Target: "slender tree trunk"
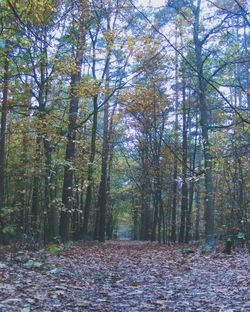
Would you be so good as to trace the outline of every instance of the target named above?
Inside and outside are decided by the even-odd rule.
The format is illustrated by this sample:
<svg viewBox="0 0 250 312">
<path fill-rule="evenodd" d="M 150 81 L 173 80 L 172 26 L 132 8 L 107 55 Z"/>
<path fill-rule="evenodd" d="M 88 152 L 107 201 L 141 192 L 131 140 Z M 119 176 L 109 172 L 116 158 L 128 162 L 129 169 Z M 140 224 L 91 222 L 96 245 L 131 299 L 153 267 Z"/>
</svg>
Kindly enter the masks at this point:
<svg viewBox="0 0 250 312">
<path fill-rule="evenodd" d="M 71 95 L 69 111 L 69 119 L 67 140 L 66 151 L 65 159 L 67 163 L 64 168 L 64 172 L 63 187 L 62 197 L 63 209 L 61 210 L 60 227 L 60 234 L 64 242 L 68 242 L 70 238 L 71 218 L 72 209 L 73 205 L 73 171 L 72 166 L 74 165 L 75 151 L 76 129 L 78 110 L 79 99 L 78 88 L 81 78 L 81 69 L 83 61 L 84 50 L 85 42 L 85 37 L 84 12 L 85 8 L 81 7 L 82 12 L 81 13 L 78 38 L 78 45 L 76 51 L 76 70 L 71 76 Z"/>
<path fill-rule="evenodd" d="M 150 205 L 151 207 L 151 183 L 148 171 L 149 171 L 148 156 L 148 149 L 146 145 L 142 150 L 141 153 L 141 164 L 142 168 L 141 187 L 141 227 L 140 236 L 142 240 L 150 240 L 151 218 Z"/>
<path fill-rule="evenodd" d="M 171 221 L 171 240 L 172 242 L 176 242 L 176 225 L 177 207 L 177 199 L 178 193 L 177 195 L 178 189 L 177 173 L 178 163 L 176 157 L 174 161 L 173 180 L 173 186 L 172 184 L 173 192 L 172 190 L 173 196 L 172 206 Z"/>
<path fill-rule="evenodd" d="M 100 242 L 104 242 L 105 240 L 105 236 L 106 214 L 107 192 L 107 165 L 109 149 L 108 134 L 108 116 L 109 108 L 108 101 L 105 105 L 104 116 L 104 122 L 103 139 L 102 154 L 101 175 L 101 179 L 99 189 L 98 207 L 100 212 L 99 217 L 99 236 L 98 238 Z"/>
<path fill-rule="evenodd" d="M 192 180 L 190 183 L 189 193 L 188 204 L 188 208 L 186 222 L 185 242 L 186 243 L 188 243 L 190 241 L 191 237 L 192 219 L 192 213 L 193 203 L 194 187 L 194 183 Z"/>
<path fill-rule="evenodd" d="M 159 163 L 159 168 L 158 185 L 158 196 L 159 214 L 158 232 L 158 242 L 161 243 L 162 233 L 162 224 L 163 226 L 163 234 L 164 232 L 164 212 L 163 208 L 162 193 L 162 185 L 160 169 L 160 165 Z M 164 234 L 163 236 L 163 242 L 164 240 Z"/>
<path fill-rule="evenodd" d="M 185 238 L 186 222 L 187 213 L 188 201 L 188 197 L 187 176 L 187 121 L 186 100 L 186 94 L 184 78 L 183 79 L 183 119 L 182 140 L 182 182 L 181 213 L 181 220 L 179 238 L 179 242 L 184 242 Z"/>
<path fill-rule="evenodd" d="M 133 194 L 132 199 L 133 216 L 133 223 L 134 231 L 133 231 L 134 233 L 133 238 L 134 240 L 138 240 L 139 239 L 138 222 L 138 210 L 137 201 L 135 196 L 137 195 Z"/>
<path fill-rule="evenodd" d="M 196 207 L 196 212 L 195 229 L 195 240 L 198 241 L 200 240 L 200 212 L 201 208 L 200 199 L 200 188 L 198 184 L 196 187 L 195 199 Z"/>
<path fill-rule="evenodd" d="M 164 210 L 162 197 L 161 196 L 160 205 L 160 213 L 162 220 L 162 233 L 163 243 L 166 244 L 166 228 L 165 219 Z"/>
<path fill-rule="evenodd" d="M 150 182 L 146 172 L 143 172 L 142 182 L 141 187 L 141 219 L 140 238 L 142 240 L 149 240 L 150 238 L 150 198 L 151 194 L 150 187 Z M 142 170 L 145 171 L 145 168 Z"/>
<path fill-rule="evenodd" d="M 150 181 L 147 181 L 146 184 L 145 192 L 144 199 L 145 197 L 144 206 L 144 232 L 143 234 L 144 240 L 148 240 L 150 239 L 150 235 L 151 221 L 150 222 L 151 216 L 150 210 L 151 202 L 151 198 Z"/>
<path fill-rule="evenodd" d="M 32 191 L 32 195 L 31 216 L 31 232 L 38 240 L 39 230 L 40 211 L 41 201 L 41 197 L 39 196 L 40 182 L 40 177 L 41 163 L 40 163 L 42 152 L 42 137 L 38 134 L 37 133 L 35 152 L 35 159 L 34 174 Z"/>
<path fill-rule="evenodd" d="M 103 139 L 102 148 L 101 179 L 99 187 L 98 206 L 100 212 L 99 229 L 99 241 L 104 243 L 105 239 L 106 218 L 107 202 L 107 185 L 108 173 L 107 169 L 108 169 L 109 145 L 110 144 L 109 139 L 109 102 L 107 101 L 104 106 L 103 129 Z M 110 51 L 108 47 L 108 52 L 106 66 L 106 84 L 105 88 L 108 90 L 109 89 L 110 61 Z M 108 16 L 107 21 L 107 30 L 110 31 L 110 16 Z"/>
<path fill-rule="evenodd" d="M 1 118 L 0 141 L 0 214 L 5 205 L 5 151 L 6 145 L 5 147 L 6 135 L 7 116 L 8 102 L 9 80 L 9 57 L 8 53 L 5 53 L 4 60 L 4 71 L 3 78 L 2 97 Z M 3 221 L 1 216 L 0 219 L 0 244 L 2 240 L 3 242 L 3 235 L 2 230 L 4 226 L 4 219 Z"/>
<path fill-rule="evenodd" d="M 52 239 L 58 235 L 57 230 L 58 232 L 57 208 L 54 202 L 55 195 L 53 190 L 54 178 L 55 174 L 53 173 L 52 162 L 52 148 L 48 140 L 45 138 L 44 142 L 45 158 L 46 169 L 45 184 L 45 199 L 46 219 L 45 240 L 51 241 Z"/>
<path fill-rule="evenodd" d="M 192 222 L 192 211 L 193 207 L 194 189 L 194 181 L 190 179 L 189 186 L 189 190 L 188 205 L 188 209 L 186 221 L 186 225 L 185 242 L 188 243 L 191 238 L 191 234 Z M 193 172 L 195 171 L 196 161 L 197 143 L 198 127 L 198 123 L 196 122 L 196 126 L 195 139 L 194 148 L 190 156 L 190 163 L 189 165 Z M 190 115 L 190 105 L 189 107 L 188 114 L 188 118 L 187 118 L 189 126 L 188 125 L 189 131 L 189 137 L 191 137 L 192 127 L 192 125 Z M 197 113 L 196 115 L 196 120 L 197 122 Z M 191 145 L 191 140 L 189 144 Z"/>
<path fill-rule="evenodd" d="M 109 154 L 108 164 L 107 185 L 107 235 L 108 239 L 112 239 L 113 233 L 113 207 L 111 193 L 111 174 L 113 165 L 114 147 L 114 142 L 113 123 L 113 119 L 117 105 L 117 101 L 113 107 L 112 113 L 111 113 L 109 126 L 108 143 L 110 147 Z"/>
<path fill-rule="evenodd" d="M 93 167 L 95 158 L 96 150 L 96 134 L 97 130 L 98 114 L 98 98 L 96 95 L 93 99 L 93 115 L 92 132 L 91 139 L 90 154 L 88 164 L 88 183 L 86 191 L 86 195 L 84 211 L 83 233 L 83 235 L 85 238 L 88 234 L 89 215 L 90 213 L 92 199 L 93 179 Z"/>
<path fill-rule="evenodd" d="M 18 180 L 17 181 L 17 186 L 18 200 L 20 207 L 19 218 L 20 222 L 18 222 L 17 234 L 18 236 L 16 237 L 20 237 L 23 233 L 27 233 L 29 229 L 28 215 L 29 213 L 28 207 L 27 192 L 26 190 L 28 185 L 27 174 L 27 167 L 28 159 L 27 155 L 28 149 L 28 140 L 27 136 L 26 129 L 23 131 L 22 142 L 22 146 L 21 169 L 22 167 L 21 172 Z"/>
<path fill-rule="evenodd" d="M 93 114 L 92 129 L 91 142 L 89 159 L 88 164 L 88 184 L 86 192 L 85 205 L 84 211 L 83 234 L 85 238 L 88 234 L 88 230 L 89 218 L 92 200 L 93 181 L 94 165 L 96 150 L 96 137 L 97 133 L 98 113 L 98 95 L 94 95 L 93 100 Z M 99 31 L 98 29 L 95 37 L 90 33 L 93 48 L 93 52 L 92 73 L 94 79 L 96 79 L 96 44 L 97 36 Z M 98 226 L 99 219 L 97 218 L 98 210 L 97 208 L 95 212 L 96 214 L 96 218 L 94 234 L 95 241 L 98 237 L 98 232 L 99 224 Z"/>
<path fill-rule="evenodd" d="M 162 178 L 161 165 L 160 160 L 162 152 L 162 138 L 165 126 L 165 112 L 159 114 L 160 110 L 160 100 L 156 96 L 157 92 L 157 88 L 155 84 L 154 85 L 153 111 L 153 132 L 152 130 L 153 140 L 152 144 L 153 150 L 153 157 L 154 163 L 153 161 L 154 171 L 154 181 L 153 183 L 154 189 L 153 193 L 154 199 L 155 212 L 151 237 L 153 241 L 156 240 L 156 230 L 158 225 L 158 242 L 161 243 L 162 229 L 163 217 L 164 217 L 162 197 Z"/>
<path fill-rule="evenodd" d="M 46 113 L 47 95 L 49 90 L 48 77 L 47 66 L 48 68 L 47 41 L 47 32 L 45 28 L 44 30 L 40 47 L 41 53 L 41 59 L 39 68 L 33 67 L 33 69 L 39 76 L 39 81 L 36 82 L 38 90 L 38 109 L 37 116 L 39 124 L 39 128 L 37 130 L 36 144 L 35 151 L 35 161 L 32 194 L 31 221 L 31 235 L 38 241 L 43 241 L 45 233 L 45 222 L 47 209 L 48 191 L 46 177 L 45 178 L 45 182 L 42 178 L 42 173 L 47 172 L 43 168 L 47 165 L 43 163 L 43 158 L 45 155 L 45 151 L 46 143 L 45 145 L 46 129 Z"/>
<path fill-rule="evenodd" d="M 158 191 L 158 187 L 156 177 L 153 183 L 154 184 L 153 191 L 153 196 L 154 210 L 153 223 L 151 237 L 151 241 L 155 241 L 156 239 L 156 234 L 157 224 L 159 227 L 159 206 Z M 157 170 L 158 170 L 158 168 L 154 168 Z M 156 164 L 155 165 L 156 167 Z"/>
<path fill-rule="evenodd" d="M 171 240 L 172 242 L 176 242 L 176 226 L 177 206 L 178 186 L 177 176 L 178 174 L 178 161 L 176 157 L 175 156 L 174 163 L 173 175 L 172 194 L 173 194 L 171 214 Z M 178 84 L 178 53 L 176 53 L 175 78 L 176 89 L 175 92 L 175 123 L 174 127 L 175 133 L 175 146 L 177 149 L 178 145 L 178 121 L 179 115 L 178 117 L 179 96 L 179 91 L 177 86 Z M 177 43 L 177 38 L 176 40 L 176 45 Z"/>
<path fill-rule="evenodd" d="M 205 168 L 205 231 L 206 243 L 210 245 L 214 245 L 214 217 L 213 196 L 212 173 L 212 159 L 211 155 L 208 128 L 209 123 L 208 118 L 208 112 L 206 100 L 206 83 L 204 79 L 203 65 L 202 58 L 202 52 L 203 42 L 199 39 L 200 25 L 200 8 L 201 0 L 198 0 L 198 4 L 194 11 L 195 18 L 194 23 L 194 31 L 193 36 L 194 40 L 195 50 L 196 67 L 198 74 L 198 93 L 199 99 L 200 121 L 202 133 L 203 147 L 204 158 Z"/>
</svg>

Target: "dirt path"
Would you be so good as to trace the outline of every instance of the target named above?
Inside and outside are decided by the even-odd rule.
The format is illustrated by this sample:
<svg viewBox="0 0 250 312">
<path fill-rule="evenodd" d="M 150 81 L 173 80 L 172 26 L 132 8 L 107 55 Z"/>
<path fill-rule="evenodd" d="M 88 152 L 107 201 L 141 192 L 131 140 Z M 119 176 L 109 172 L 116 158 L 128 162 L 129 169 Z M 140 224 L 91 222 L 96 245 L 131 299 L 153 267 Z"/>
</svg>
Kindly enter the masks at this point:
<svg viewBox="0 0 250 312">
<path fill-rule="evenodd" d="M 112 242 L 100 245 L 95 243 L 75 246 L 66 252 L 60 252 L 56 254 L 48 254 L 44 266 L 40 268 L 25 268 L 24 261 L 14 262 L 9 259 L 0 262 L 0 312 L 59 311 L 146 311 L 211 311 L 215 312 L 244 311 L 250 311 L 250 256 L 246 253 L 236 253 L 231 256 L 227 256 L 220 253 L 201 255 L 198 248 L 194 254 L 182 255 L 178 246 L 166 246 L 149 243 L 121 241 L 123 242 Z M 29 254 L 25 256 L 31 258 L 35 255 Z"/>
</svg>

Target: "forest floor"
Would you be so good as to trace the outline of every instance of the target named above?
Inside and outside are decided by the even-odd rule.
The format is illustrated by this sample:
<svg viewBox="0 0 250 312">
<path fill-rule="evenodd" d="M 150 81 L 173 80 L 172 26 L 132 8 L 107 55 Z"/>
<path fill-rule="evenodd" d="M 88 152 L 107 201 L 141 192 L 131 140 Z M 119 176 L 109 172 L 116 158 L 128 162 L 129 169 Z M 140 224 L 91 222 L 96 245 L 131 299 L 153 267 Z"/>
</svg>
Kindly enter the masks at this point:
<svg viewBox="0 0 250 312">
<path fill-rule="evenodd" d="M 75 244 L 66 251 L 51 250 L 45 253 L 23 252 L 11 255 L 9 250 L 1 248 L 0 269 L 0 312 L 59 311 L 126 311 L 130 312 L 141 311 L 210 311 L 214 312 L 244 311 L 250 311 L 250 254 L 246 251 L 234 252 L 230 255 L 225 255 L 219 250 L 206 254 L 202 254 L 199 247 L 192 245 L 188 247 L 195 251 L 189 254 L 182 254 L 180 245 L 162 245 L 151 243 L 123 241 L 114 241 L 103 244 L 93 243 Z"/>
</svg>

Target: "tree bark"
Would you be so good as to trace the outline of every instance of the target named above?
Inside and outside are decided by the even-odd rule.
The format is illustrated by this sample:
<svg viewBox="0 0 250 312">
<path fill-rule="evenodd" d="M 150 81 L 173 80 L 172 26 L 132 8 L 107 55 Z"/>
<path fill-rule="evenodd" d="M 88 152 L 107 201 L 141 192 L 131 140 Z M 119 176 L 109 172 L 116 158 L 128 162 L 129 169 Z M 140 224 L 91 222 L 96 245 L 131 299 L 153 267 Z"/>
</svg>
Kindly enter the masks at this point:
<svg viewBox="0 0 250 312">
<path fill-rule="evenodd" d="M 7 115 L 8 103 L 9 81 L 9 56 L 7 51 L 4 56 L 4 69 L 3 80 L 2 97 L 1 120 L 0 143 L 0 216 L 1 214 L 0 221 L 0 242 L 3 241 L 3 235 L 2 230 L 4 226 L 3 214 L 1 212 L 5 205 L 5 159 L 6 137 Z"/>
<path fill-rule="evenodd" d="M 83 232 L 83 237 L 86 237 L 88 234 L 88 230 L 89 218 L 92 200 L 93 178 L 93 168 L 95 159 L 96 149 L 96 137 L 97 133 L 98 113 L 98 95 L 94 95 L 93 100 L 93 116 L 91 137 L 90 154 L 88 164 L 88 176 L 85 203 L 84 211 Z M 92 56 L 93 60 L 92 65 L 92 74 L 94 79 L 96 79 L 96 46 L 97 36 L 99 31 L 98 27 L 97 32 L 95 37 L 91 36 L 93 50 L 93 54 Z M 97 235 L 98 219 L 96 215 L 95 229 L 94 234 L 94 239 L 97 239 Z M 97 210 L 96 213 L 97 215 Z"/>
<path fill-rule="evenodd" d="M 96 95 L 93 99 L 93 115 L 92 132 L 91 139 L 90 154 L 88 164 L 88 185 L 87 185 L 85 202 L 84 211 L 83 231 L 83 235 L 85 238 L 88 234 L 88 230 L 89 218 L 91 206 L 92 199 L 93 179 L 93 167 L 95 158 L 96 150 L 96 134 L 97 130 L 98 114 L 98 98 Z"/>
<path fill-rule="evenodd" d="M 200 240 L 200 209 L 201 211 L 200 202 L 200 188 L 198 184 L 196 187 L 195 197 L 196 211 L 195 229 L 195 240 L 198 241 Z"/>
<path fill-rule="evenodd" d="M 180 243 L 184 242 L 185 238 L 186 222 L 187 213 L 188 201 L 188 197 L 187 176 L 187 121 L 186 100 L 186 88 L 184 80 L 185 79 L 183 76 L 183 117 L 182 142 L 182 183 L 181 204 L 181 220 L 179 236 L 179 241 Z"/>
<path fill-rule="evenodd" d="M 61 212 L 60 225 L 60 234 L 62 238 L 63 242 L 68 242 L 70 238 L 71 217 L 73 204 L 73 170 L 72 166 L 74 165 L 75 151 L 76 127 L 77 121 L 79 98 L 78 88 L 81 78 L 81 69 L 83 61 L 84 50 L 85 42 L 85 28 L 84 21 L 85 23 L 84 13 L 85 7 L 80 6 L 81 10 L 82 10 L 80 20 L 79 31 L 78 36 L 75 61 L 76 63 L 76 70 L 71 76 L 71 95 L 69 111 L 69 118 L 66 151 L 65 159 L 66 163 L 64 170 L 63 188 L 62 195 L 62 200 L 63 208 Z"/>
<path fill-rule="evenodd" d="M 201 0 L 198 0 L 197 6 L 194 10 L 194 29 L 193 36 L 195 48 L 195 55 L 196 67 L 198 75 L 198 95 L 199 99 L 200 121 L 201 129 L 202 131 L 203 149 L 205 168 L 205 233 L 206 243 L 210 245 L 214 245 L 214 212 L 213 201 L 212 166 L 212 160 L 210 148 L 210 143 L 208 129 L 209 122 L 208 117 L 208 113 L 206 99 L 206 82 L 204 78 L 202 55 L 203 42 L 199 39 L 200 21 L 200 10 Z"/>
<path fill-rule="evenodd" d="M 178 161 L 176 157 L 174 159 L 173 179 L 172 188 L 172 196 L 171 219 L 171 240 L 172 242 L 176 242 L 176 227 L 177 207 L 178 186 L 177 176 L 178 178 Z M 178 53 L 176 53 L 175 60 L 176 64 L 175 65 L 175 82 L 176 86 L 175 95 L 175 122 L 174 126 L 175 136 L 175 146 L 177 149 L 178 145 L 178 121 L 179 115 L 178 117 L 179 97 L 179 91 L 177 87 L 178 83 Z M 177 43 L 177 37 L 176 39 L 176 45 Z"/>
<path fill-rule="evenodd" d="M 108 116 L 109 108 L 108 101 L 105 105 L 104 114 L 104 122 L 103 137 L 102 154 L 101 175 L 101 179 L 100 183 L 99 188 L 98 207 L 100 212 L 99 217 L 100 218 L 99 223 L 99 233 L 98 238 L 100 242 L 104 242 L 105 240 L 105 236 L 106 214 L 107 192 L 107 165 L 109 149 L 108 134 Z"/>
</svg>

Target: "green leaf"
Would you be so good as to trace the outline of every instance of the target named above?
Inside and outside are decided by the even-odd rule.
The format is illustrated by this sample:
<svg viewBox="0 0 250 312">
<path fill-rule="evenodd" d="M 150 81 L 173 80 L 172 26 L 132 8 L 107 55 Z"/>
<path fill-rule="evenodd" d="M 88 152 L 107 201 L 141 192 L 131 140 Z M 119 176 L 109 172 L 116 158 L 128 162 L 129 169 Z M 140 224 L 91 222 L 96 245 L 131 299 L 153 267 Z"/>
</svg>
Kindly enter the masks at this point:
<svg viewBox="0 0 250 312">
<path fill-rule="evenodd" d="M 56 244 L 51 244 L 48 249 L 49 249 L 49 252 L 52 253 L 57 253 L 59 250 Z"/>
</svg>

